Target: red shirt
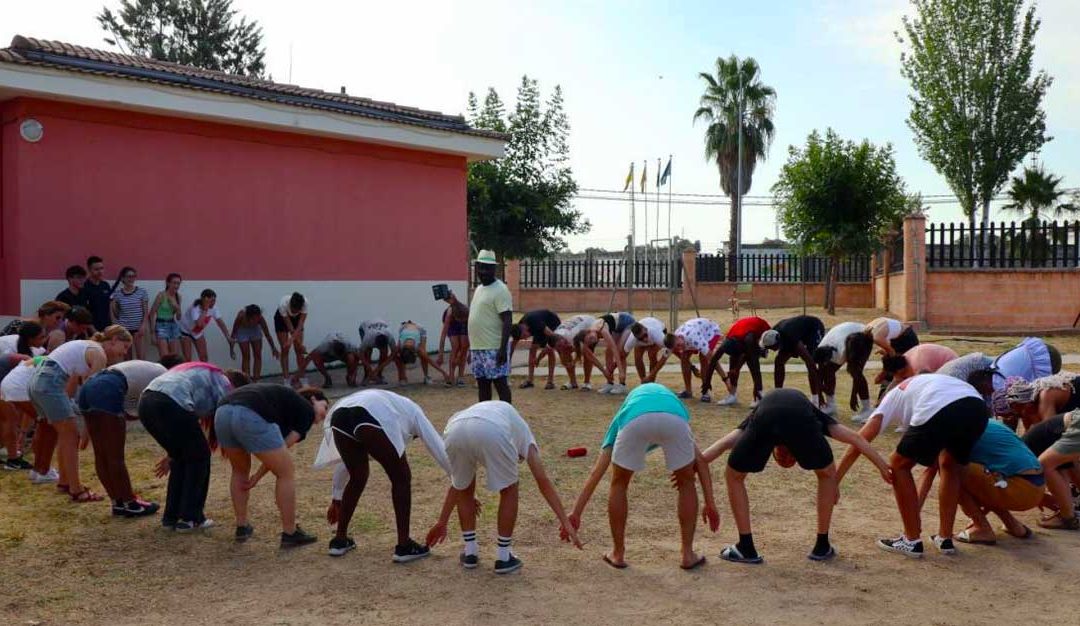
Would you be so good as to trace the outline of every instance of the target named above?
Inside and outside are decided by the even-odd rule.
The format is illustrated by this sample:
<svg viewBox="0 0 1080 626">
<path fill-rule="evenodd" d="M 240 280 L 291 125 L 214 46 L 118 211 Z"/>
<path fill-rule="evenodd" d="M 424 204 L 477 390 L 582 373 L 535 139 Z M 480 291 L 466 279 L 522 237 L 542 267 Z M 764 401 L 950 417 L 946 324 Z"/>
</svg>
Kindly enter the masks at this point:
<svg viewBox="0 0 1080 626">
<path fill-rule="evenodd" d="M 746 317 L 738 320 L 730 327 L 726 336 L 727 338 L 739 340 L 744 339 L 748 334 L 753 333 L 756 337 L 760 338 L 763 333 L 771 328 L 767 321 L 759 317 Z"/>
</svg>

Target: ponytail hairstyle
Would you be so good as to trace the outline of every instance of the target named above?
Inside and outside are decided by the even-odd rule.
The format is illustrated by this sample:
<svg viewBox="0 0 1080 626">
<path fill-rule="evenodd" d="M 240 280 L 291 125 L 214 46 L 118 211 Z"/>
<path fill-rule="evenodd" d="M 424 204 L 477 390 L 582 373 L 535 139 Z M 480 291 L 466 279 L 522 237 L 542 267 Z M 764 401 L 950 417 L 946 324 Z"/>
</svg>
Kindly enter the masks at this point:
<svg viewBox="0 0 1080 626">
<path fill-rule="evenodd" d="M 124 266 L 120 271 L 116 280 L 110 289 L 110 293 L 114 292 L 118 287 L 122 281 L 124 275 L 129 272 L 136 272 L 137 270 L 133 267 L 128 266 Z"/>
<path fill-rule="evenodd" d="M 182 276 L 178 273 L 173 272 L 168 274 L 165 280 L 165 285 L 166 290 L 173 279 L 180 279 L 182 282 Z"/>
<path fill-rule="evenodd" d="M 37 322 L 33 321 L 25 321 L 18 330 L 17 351 L 20 354 L 32 357 L 33 353 L 30 343 L 44 332 L 44 326 Z"/>
<path fill-rule="evenodd" d="M 122 326 L 114 324 L 107 327 L 102 331 L 94 333 L 90 340 L 98 343 L 117 340 L 130 343 L 134 340 L 130 332 Z"/>
</svg>

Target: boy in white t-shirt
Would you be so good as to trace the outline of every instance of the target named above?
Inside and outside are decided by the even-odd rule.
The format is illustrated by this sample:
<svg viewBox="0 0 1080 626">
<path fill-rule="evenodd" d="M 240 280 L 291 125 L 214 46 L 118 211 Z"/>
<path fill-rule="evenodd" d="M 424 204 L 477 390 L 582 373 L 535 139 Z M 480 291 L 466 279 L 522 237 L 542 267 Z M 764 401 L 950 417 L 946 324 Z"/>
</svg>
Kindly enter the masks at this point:
<svg viewBox="0 0 1080 626">
<path fill-rule="evenodd" d="M 868 383 L 864 373 L 865 366 L 873 350 L 874 343 L 871 337 L 864 332 L 865 325 L 858 322 L 843 322 L 830 329 L 813 352 L 813 359 L 818 367 L 822 382 L 821 395 L 818 399 L 820 409 L 828 414 L 835 416 L 837 411 L 835 396 L 836 388 L 836 375 L 842 366 L 846 365 L 846 369 L 852 380 L 852 388 L 849 401 L 850 410 L 858 412 L 850 418 L 856 423 L 864 423 L 869 417 L 872 409 Z"/>
<path fill-rule="evenodd" d="M 981 396 L 971 385 L 950 376 L 934 374 L 922 374 L 903 381 L 887 394 L 860 431 L 863 438 L 872 442 L 885 427 L 893 423 L 904 434 L 889 459 L 894 478 L 893 487 L 905 531 L 899 537 L 880 539 L 877 544 L 882 550 L 899 553 L 912 558 L 921 558 L 924 552 L 921 537 L 920 505 L 912 470 L 917 464 L 929 467 L 937 465 L 942 479 L 939 489 L 940 533 L 930 538 L 943 554 L 954 554 L 953 529 L 964 467 L 968 463 L 972 449 L 986 427 L 989 415 Z M 857 459 L 858 451 L 851 447 L 838 465 L 838 484 Z"/>
<path fill-rule="evenodd" d="M 649 371 L 655 369 L 658 359 L 667 331 L 663 323 L 659 319 L 652 317 L 644 317 L 630 326 L 630 335 L 626 340 L 624 346 L 624 352 L 628 354 L 633 350 L 635 367 L 641 383 L 648 382 L 648 378 L 643 358 L 646 353 L 649 359 Z"/>
<path fill-rule="evenodd" d="M 498 551 L 495 566 L 495 574 L 506 574 L 520 569 L 524 563 L 511 552 L 510 547 L 518 509 L 518 464 L 523 460 L 527 462 L 541 493 L 560 522 L 562 533 L 580 549 L 582 545 L 565 512 L 558 494 L 547 475 L 534 437 L 527 424 L 513 406 L 503 401 L 482 401 L 452 416 L 446 425 L 444 437 L 451 470 L 451 482 L 439 518 L 427 535 L 427 546 L 434 546 L 446 539 L 448 521 L 453 510 L 457 508 L 465 546 L 459 560 L 464 568 L 472 569 L 478 566 L 478 552 L 475 532 L 477 508 L 475 493 L 477 468 L 482 465 L 486 471 L 486 487 L 500 494 L 498 516 Z"/>
</svg>

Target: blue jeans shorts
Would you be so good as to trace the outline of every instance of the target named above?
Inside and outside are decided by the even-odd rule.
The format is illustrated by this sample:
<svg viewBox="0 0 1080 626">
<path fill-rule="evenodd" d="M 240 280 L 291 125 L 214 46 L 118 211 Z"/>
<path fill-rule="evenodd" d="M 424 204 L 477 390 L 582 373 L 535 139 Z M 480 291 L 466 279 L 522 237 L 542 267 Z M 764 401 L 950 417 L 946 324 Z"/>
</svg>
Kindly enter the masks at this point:
<svg viewBox="0 0 1080 626">
<path fill-rule="evenodd" d="M 251 453 L 261 453 L 284 447 L 284 439 L 278 426 L 266 420 L 259 414 L 247 407 L 238 405 L 222 405 L 217 408 L 214 419 L 214 427 L 220 445 L 225 448 L 239 448 Z"/>
</svg>

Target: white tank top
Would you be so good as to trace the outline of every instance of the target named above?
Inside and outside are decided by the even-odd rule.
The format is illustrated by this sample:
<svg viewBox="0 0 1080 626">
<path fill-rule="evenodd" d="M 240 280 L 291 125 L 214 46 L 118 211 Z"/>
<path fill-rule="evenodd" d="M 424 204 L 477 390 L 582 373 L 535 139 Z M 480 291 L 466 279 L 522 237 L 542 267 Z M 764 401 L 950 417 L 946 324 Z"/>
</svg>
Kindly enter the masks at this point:
<svg viewBox="0 0 1080 626">
<path fill-rule="evenodd" d="M 48 355 L 48 359 L 55 362 L 70 376 L 87 376 L 90 372 L 90 367 L 87 362 L 86 355 L 87 350 L 100 345 L 92 341 L 86 340 L 74 340 L 62 344 Z"/>
</svg>

